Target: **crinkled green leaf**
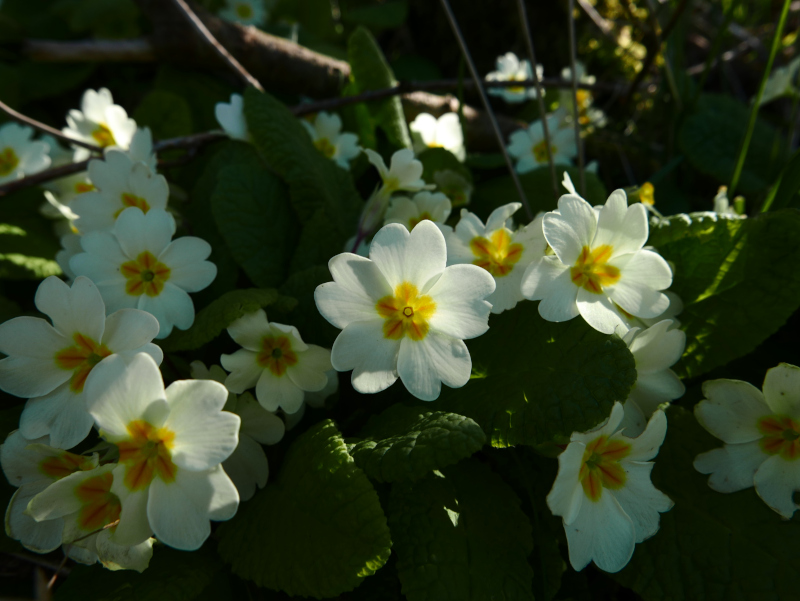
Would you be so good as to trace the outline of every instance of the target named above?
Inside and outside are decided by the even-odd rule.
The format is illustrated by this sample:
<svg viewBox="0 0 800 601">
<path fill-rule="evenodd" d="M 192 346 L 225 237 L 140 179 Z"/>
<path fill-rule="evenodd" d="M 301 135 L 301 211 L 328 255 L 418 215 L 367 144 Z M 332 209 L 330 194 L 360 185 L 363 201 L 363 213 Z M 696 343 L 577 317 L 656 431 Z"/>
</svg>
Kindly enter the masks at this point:
<svg viewBox="0 0 800 601">
<path fill-rule="evenodd" d="M 391 541 L 385 517 L 376 493 L 368 479 L 347 453 L 347 448 L 339 432 L 329 419 L 311 427 L 295 441 L 287 453 L 277 478 L 239 509 L 237 517 L 220 527 L 220 554 L 238 576 L 255 581 L 259 586 L 284 591 L 290 595 L 329 598 L 354 589 L 365 578 L 383 566 L 390 554 Z"/>
<path fill-rule="evenodd" d="M 390 482 L 419 479 L 434 470 L 446 467 L 472 455 L 482 447 L 486 438 L 480 426 L 471 419 L 460 415 L 438 411 L 431 412 L 419 407 L 412 407 L 396 404 L 377 416 L 373 417 L 359 434 L 360 439 L 350 447 L 350 452 L 357 464 L 371 478 L 380 482 Z"/>
<path fill-rule="evenodd" d="M 362 93 L 371 90 L 390 88 L 397 84 L 395 77 L 378 44 L 372 34 L 360 25 L 351 35 L 348 41 L 348 57 L 351 68 L 351 79 Z M 397 147 L 411 148 L 411 141 L 402 106 L 400 96 L 393 96 L 388 98 L 369 103 L 368 107 L 376 122 L 385 132 L 390 143 Z"/>
<path fill-rule="evenodd" d="M 221 169 L 211 200 L 212 209 L 218 228 L 233 256 L 254 284 L 262 287 L 275 286 L 284 281 L 289 260 L 296 244 L 299 226 L 290 205 L 287 187 L 279 178 L 267 170 L 238 165 L 232 165 Z"/>
<path fill-rule="evenodd" d="M 277 303 L 283 308 L 289 308 L 294 305 L 295 300 L 280 296 L 275 289 L 247 289 L 230 291 L 211 303 L 197 314 L 193 325 L 185 331 L 175 330 L 159 344 L 166 351 L 172 352 L 197 349 L 215 338 L 235 320 L 246 314 Z"/>
<path fill-rule="evenodd" d="M 717 493 L 707 486 L 707 477 L 695 471 L 692 464 L 696 455 L 722 445 L 698 424 L 692 414 L 678 407 L 669 409 L 669 424 L 666 440 L 655 462 L 652 478 L 655 486 L 675 500 L 675 506 L 661 517 L 661 528 L 654 537 L 637 546 L 630 564 L 613 577 L 621 584 L 634 590 L 646 601 L 728 601 L 795 600 L 800 586 L 800 556 L 796 551 L 800 530 L 800 520 L 786 521 L 764 504 L 752 488 L 731 494 Z"/>
<path fill-rule="evenodd" d="M 172 92 L 161 90 L 153 90 L 144 97 L 134 112 L 133 117 L 137 123 L 138 127 L 150 127 L 154 138 L 158 140 L 178 137 L 187 135 L 193 132 L 193 126 L 191 110 L 187 101 L 182 97 Z"/>
<path fill-rule="evenodd" d="M 785 209 L 746 219 L 722 219 L 711 213 L 697 213 L 673 216 L 652 226 L 649 241 L 674 267 L 674 283 L 670 289 L 680 296 L 686 306 L 678 317 L 687 335 L 687 345 L 683 358 L 674 368 L 681 377 L 694 377 L 748 353 L 778 329 L 800 305 L 800 235 L 800 210 Z"/>
<path fill-rule="evenodd" d="M 473 365 L 473 378 L 463 389 L 444 388 L 436 408 L 468 416 L 480 424 L 493 446 L 536 445 L 592 428 L 608 417 L 615 401 L 624 401 L 636 377 L 633 357 L 622 340 L 614 335 L 605 335 L 591 328 L 579 317 L 564 323 L 547 322 L 539 316 L 536 302 L 519 303 L 515 309 L 490 317 L 488 333 L 468 343 Z"/>
<path fill-rule="evenodd" d="M 413 483 L 394 483 L 388 507 L 389 521 L 398 559 L 397 569 L 407 601 L 533 601 L 532 586 L 533 572 L 527 560 L 533 548 L 529 519 L 521 510 L 518 497 L 501 478 L 477 461 L 467 460 L 443 470 L 441 475 L 431 475 Z"/>
</svg>

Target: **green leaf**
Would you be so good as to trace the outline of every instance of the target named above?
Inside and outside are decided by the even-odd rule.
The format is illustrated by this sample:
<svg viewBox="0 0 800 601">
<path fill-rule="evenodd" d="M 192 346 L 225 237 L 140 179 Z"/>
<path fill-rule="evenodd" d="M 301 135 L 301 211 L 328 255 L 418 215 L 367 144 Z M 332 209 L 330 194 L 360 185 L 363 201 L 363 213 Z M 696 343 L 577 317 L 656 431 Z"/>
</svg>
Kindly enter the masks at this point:
<svg viewBox="0 0 800 601">
<path fill-rule="evenodd" d="M 284 281 L 289 261 L 297 240 L 299 226 L 291 209 L 287 187 L 279 178 L 266 170 L 240 165 L 232 165 L 221 169 L 211 200 L 212 209 L 218 228 L 233 256 L 254 284 L 261 287 L 275 286 Z"/>
<path fill-rule="evenodd" d="M 141 574 L 130 570 L 112 571 L 104 569 L 98 565 L 93 566 L 77 565 L 72 567 L 69 575 L 56 591 L 55 601 L 190 601 L 199 597 L 220 572 L 222 565 L 211 544 L 206 544 L 202 549 L 190 553 L 175 550 L 167 547 L 157 546 L 148 568 Z"/>
<path fill-rule="evenodd" d="M 708 94 L 701 96 L 695 113 L 686 118 L 678 133 L 678 144 L 690 163 L 700 172 L 713 177 L 721 184 L 728 184 L 732 177 L 740 145 L 744 136 L 750 108 L 729 96 Z M 783 138 L 768 122 L 758 119 L 756 124 L 737 191 L 746 194 L 757 194 L 764 191 L 775 178 L 785 160 Z"/>
<path fill-rule="evenodd" d="M 197 349 L 214 339 L 234 321 L 246 314 L 271 305 L 277 304 L 283 308 L 294 306 L 295 301 L 279 295 L 275 289 L 246 289 L 230 291 L 211 303 L 197 314 L 193 325 L 185 331 L 174 330 L 160 345 L 164 351 L 172 352 Z"/>
<path fill-rule="evenodd" d="M 70 93 L 76 88 L 82 85 L 93 73 L 98 66 L 92 63 L 76 64 L 53 64 L 27 61 L 19 64 L 17 73 L 20 75 L 21 93 L 26 102 L 38 100 Z"/>
<path fill-rule="evenodd" d="M 769 210 L 777 210 L 788 207 L 793 207 L 798 208 L 799 202 L 798 194 L 800 191 L 800 151 L 797 151 L 784 168 L 771 190 L 762 207 L 761 212 L 765 212 Z"/>
<path fill-rule="evenodd" d="M 53 275 L 59 275 L 63 272 L 54 259 L 59 247 L 46 222 L 35 218 L 24 218 L 11 223 L 0 223 L 0 277 L 11 279 L 40 279 Z"/>
<path fill-rule="evenodd" d="M 150 127 L 154 138 L 160 140 L 184 136 L 193 133 L 193 124 L 190 106 L 181 96 L 167 91 L 159 90 L 153 90 L 146 95 L 133 113 L 133 117 L 137 123 L 138 127 Z"/>
<path fill-rule="evenodd" d="M 605 335 L 591 328 L 579 317 L 564 323 L 547 322 L 538 315 L 537 303 L 524 301 L 513 310 L 491 316 L 489 332 L 469 343 L 473 366 L 473 377 L 463 389 L 444 388 L 436 408 L 467 416 L 479 423 L 494 447 L 505 447 L 520 444 L 535 445 L 570 436 L 572 432 L 588 430 L 607 418 L 615 401 L 624 401 L 636 378 L 634 361 L 624 342 L 615 335 Z"/>
<path fill-rule="evenodd" d="M 70 28 L 76 33 L 90 33 L 92 37 L 105 38 L 132 38 L 140 35 L 138 21 L 141 16 L 136 4 L 131 0 L 76 0 L 78 1 L 65 3 L 72 6 L 72 10 L 67 20 Z"/>
<path fill-rule="evenodd" d="M 386 29 L 391 29 L 399 27 L 405 22 L 408 14 L 408 2 L 405 0 L 387 0 L 389 1 L 374 5 L 359 6 L 342 12 L 342 18 L 345 22 L 358 25 L 362 25 L 371 29 L 376 32 Z"/>
<path fill-rule="evenodd" d="M 296 273 L 289 277 L 279 289 L 280 294 L 296 299 L 297 303 L 291 317 L 291 323 L 297 327 L 306 341 L 330 348 L 341 330 L 336 328 L 323 318 L 317 309 L 314 299 L 314 290 L 321 284 L 333 280 L 327 267 L 319 265 Z"/>
<path fill-rule="evenodd" d="M 278 477 L 241 508 L 234 519 L 220 527 L 220 554 L 237 575 L 255 582 L 260 586 L 283 591 L 293 596 L 334 597 L 353 589 L 365 578 L 383 566 L 390 554 L 391 541 L 385 517 L 376 493 L 366 476 L 354 463 L 339 432 L 329 419 L 313 426 L 296 440 L 287 453 Z"/>
<path fill-rule="evenodd" d="M 359 26 L 348 39 L 348 56 L 351 67 L 351 79 L 361 93 L 371 90 L 390 88 L 397 84 L 394 74 L 375 39 L 367 29 Z M 390 143 L 397 147 L 411 148 L 411 140 L 403 111 L 400 96 L 393 96 L 385 99 L 368 103 L 369 110 L 380 127 L 384 130 Z"/>
<path fill-rule="evenodd" d="M 471 184 L 473 180 L 471 172 L 457 159 L 453 153 L 443 148 L 428 148 L 420 153 L 416 158 L 423 164 L 423 173 L 422 178 L 427 182 L 435 182 L 434 177 L 436 173 L 442 170 L 449 170 L 454 171 L 466 179 Z"/>
<path fill-rule="evenodd" d="M 413 483 L 397 483 L 393 485 L 388 509 L 390 526 L 398 559 L 397 569 L 407 601 L 532 601 L 532 571 L 527 559 L 533 548 L 530 523 L 520 508 L 520 500 L 503 480 L 478 461 L 468 460 L 444 470 L 440 476 L 432 475 Z"/>
<path fill-rule="evenodd" d="M 485 436 L 479 425 L 469 418 L 460 415 L 438 411 L 433 412 L 417 407 L 412 407 L 396 404 L 377 416 L 373 417 L 359 434 L 360 440 L 351 446 L 350 452 L 357 464 L 371 478 L 380 482 L 390 482 L 419 479 L 434 470 L 446 467 L 470 456 L 481 448 L 485 441 Z"/>
<path fill-rule="evenodd" d="M 752 488 L 731 494 L 717 493 L 707 486 L 707 477 L 695 471 L 692 464 L 696 455 L 722 445 L 698 424 L 691 413 L 674 406 L 669 411 L 669 426 L 665 442 L 656 460 L 652 478 L 655 486 L 675 501 L 675 506 L 661 517 L 660 530 L 654 537 L 637 546 L 632 560 L 624 570 L 612 576 L 621 584 L 634 590 L 646 601 L 726 601 L 795 600 L 800 586 L 800 557 L 795 550 L 800 534 L 800 523 L 797 519 L 786 521 L 764 504 Z"/>
<path fill-rule="evenodd" d="M 684 310 L 678 317 L 687 336 L 687 344 L 683 358 L 673 369 L 682 377 L 695 377 L 750 352 L 779 328 L 800 305 L 800 271 L 796 268 L 800 261 L 800 210 L 785 209 L 746 219 L 719 219 L 712 213 L 697 213 L 673 216 L 652 226 L 648 243 L 674 265 L 674 282 L 670 289 L 680 296 L 684 304 Z"/>
</svg>

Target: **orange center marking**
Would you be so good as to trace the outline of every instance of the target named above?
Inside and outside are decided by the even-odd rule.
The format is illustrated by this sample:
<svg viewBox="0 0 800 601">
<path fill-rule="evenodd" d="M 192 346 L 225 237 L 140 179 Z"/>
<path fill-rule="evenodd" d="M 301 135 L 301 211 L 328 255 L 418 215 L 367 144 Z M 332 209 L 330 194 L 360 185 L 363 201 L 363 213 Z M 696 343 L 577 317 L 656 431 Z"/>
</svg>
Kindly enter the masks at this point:
<svg viewBox="0 0 800 601">
<path fill-rule="evenodd" d="M 118 217 L 121 212 L 127 208 L 134 207 L 139 208 L 145 214 L 150 210 L 150 206 L 146 199 L 134 195 L 129 193 L 123 193 L 121 196 L 122 207 L 115 213 L 115 218 Z"/>
<path fill-rule="evenodd" d="M 411 231 L 416 225 L 422 221 L 427 220 L 434 221 L 432 217 L 428 211 L 424 211 L 419 215 L 410 219 L 408 224 L 409 226 L 409 231 Z"/>
<path fill-rule="evenodd" d="M 432 317 L 436 309 L 436 304 L 429 295 L 420 295 L 416 286 L 408 282 L 403 282 L 396 287 L 394 296 L 388 295 L 378 300 L 376 304 L 376 310 L 385 320 L 383 326 L 384 337 L 389 339 L 398 340 L 407 335 L 411 340 L 419 341 L 425 338 L 429 330 L 428 320 Z"/>
<path fill-rule="evenodd" d="M 592 293 L 601 294 L 604 286 L 614 285 L 620 278 L 620 271 L 617 267 L 607 264 L 613 252 L 613 247 L 606 245 L 600 245 L 590 251 L 589 246 L 584 246 L 580 255 L 575 264 L 571 269 L 571 278 L 574 283 Z"/>
<path fill-rule="evenodd" d="M 16 168 L 19 163 L 19 158 L 13 148 L 7 147 L 0 152 L 0 176 L 5 176 L 11 173 Z"/>
<path fill-rule="evenodd" d="M 548 161 L 547 145 L 545 140 L 543 140 L 531 148 L 532 152 L 537 163 L 544 163 Z M 557 151 L 557 147 L 551 144 L 551 152 L 554 156 Z"/>
<path fill-rule="evenodd" d="M 775 415 L 761 418 L 758 423 L 758 429 L 764 436 L 759 442 L 762 449 L 767 455 L 779 455 L 784 459 L 791 461 L 800 458 L 800 423 L 788 416 Z"/>
<path fill-rule="evenodd" d="M 88 531 L 95 531 L 119 519 L 121 511 L 121 504 L 119 498 L 110 491 L 114 477 L 110 472 L 87 479 L 75 488 L 75 494 L 83 504 L 79 512 L 78 524 L 81 529 Z"/>
<path fill-rule="evenodd" d="M 60 368 L 74 372 L 70 382 L 70 388 L 75 392 L 81 392 L 88 376 L 94 367 L 104 358 L 113 353 L 107 347 L 80 333 L 74 333 L 73 338 L 75 345 L 58 351 L 55 356 L 56 365 Z"/>
<path fill-rule="evenodd" d="M 95 190 L 95 186 L 93 184 L 85 182 L 77 182 L 74 186 L 74 191 L 79 194 L 89 192 Z"/>
<path fill-rule="evenodd" d="M 156 428 L 149 423 L 142 420 L 134 420 L 128 424 L 127 429 L 130 435 L 130 440 L 117 442 L 120 456 L 119 462 L 128 466 L 124 479 L 126 485 L 131 491 L 145 489 L 156 476 L 166 483 L 174 482 L 178 467 L 172 462 L 170 449 L 174 446 L 175 433 L 166 428 Z"/>
<path fill-rule="evenodd" d="M 143 251 L 136 259 L 122 264 L 120 268 L 121 273 L 127 278 L 126 291 L 129 295 L 138 296 L 145 294 L 152 297 L 158 296 L 163 289 L 165 282 L 169 280 L 171 271 L 169 267 L 160 262 L 148 251 Z"/>
<path fill-rule="evenodd" d="M 579 474 L 579 478 L 586 496 L 592 501 L 598 501 L 601 497 L 603 488 L 614 489 L 620 489 L 625 485 L 626 473 L 620 464 L 620 460 L 629 455 L 631 450 L 630 444 L 618 439 L 609 440 L 607 436 L 603 435 L 589 443 L 586 448 Z"/>
<path fill-rule="evenodd" d="M 514 266 L 521 258 L 524 248 L 520 243 L 511 243 L 512 237 L 511 233 L 507 228 L 503 227 L 492 233 L 489 239 L 480 236 L 473 238 L 470 242 L 470 249 L 476 258 L 472 263 L 483 268 L 496 277 L 505 276 L 513 270 Z"/>
<path fill-rule="evenodd" d="M 97 128 L 92 132 L 92 136 L 99 146 L 104 147 L 115 145 L 116 142 L 112 132 L 105 124 L 98 124 Z"/>
<path fill-rule="evenodd" d="M 314 141 L 314 145 L 317 149 L 321 153 L 328 158 L 332 158 L 336 151 L 336 147 L 326 138 L 320 138 Z"/>
<path fill-rule="evenodd" d="M 298 361 L 297 355 L 292 349 L 290 339 L 286 336 L 265 336 L 262 340 L 262 349 L 257 355 L 257 363 L 262 367 L 270 370 L 272 374 L 279 377 L 284 375 L 288 367 L 295 365 Z"/>
<path fill-rule="evenodd" d="M 49 477 L 56 479 L 60 479 L 78 471 L 86 471 L 93 468 L 92 462 L 89 458 L 64 451 L 56 456 L 49 457 L 40 462 L 39 467 L 39 471 Z"/>
</svg>

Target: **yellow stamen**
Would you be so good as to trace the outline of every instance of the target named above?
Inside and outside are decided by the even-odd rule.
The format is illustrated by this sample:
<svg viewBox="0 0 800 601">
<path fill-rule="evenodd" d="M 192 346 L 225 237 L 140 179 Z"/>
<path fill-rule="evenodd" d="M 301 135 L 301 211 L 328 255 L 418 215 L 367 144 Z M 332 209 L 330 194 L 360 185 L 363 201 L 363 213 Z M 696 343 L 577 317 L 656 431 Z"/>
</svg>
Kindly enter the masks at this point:
<svg viewBox="0 0 800 601">
<path fill-rule="evenodd" d="M 114 136 L 110 129 L 104 124 L 98 124 L 97 128 L 92 132 L 92 136 L 99 146 L 104 147 L 112 146 L 116 144 Z"/>
<path fill-rule="evenodd" d="M 14 149 L 10 147 L 7 147 L 0 152 L 0 176 L 6 176 L 13 172 L 19 164 L 19 158 Z"/>
<path fill-rule="evenodd" d="M 758 423 L 758 429 L 764 436 L 759 442 L 762 449 L 767 455 L 780 455 L 784 460 L 792 461 L 800 458 L 800 423 L 787 416 L 775 415 L 762 418 Z"/>
<path fill-rule="evenodd" d="M 119 271 L 127 278 L 126 291 L 129 295 L 138 296 L 144 294 L 151 297 L 157 296 L 162 292 L 165 282 L 169 280 L 171 272 L 170 268 L 160 262 L 148 251 L 143 251 L 136 259 L 122 264 Z"/>
<path fill-rule="evenodd" d="M 283 376 L 286 372 L 288 367 L 293 366 L 298 363 L 298 358 L 296 353 L 292 349 L 291 342 L 287 336 L 264 336 L 261 343 L 262 349 L 257 355 L 257 363 L 262 367 L 269 369 L 272 374 L 279 377 Z"/>
<path fill-rule="evenodd" d="M 485 269 L 495 277 L 505 276 L 513 270 L 514 266 L 521 258 L 524 248 L 520 243 L 511 243 L 512 233 L 504 227 L 492 233 L 488 239 L 480 236 L 473 238 L 470 242 L 470 249 L 476 258 L 472 263 Z"/>
<path fill-rule="evenodd" d="M 156 476 L 166 483 L 174 482 L 178 469 L 171 459 L 171 450 L 174 445 L 175 433 L 166 428 L 156 428 L 144 420 L 134 420 L 128 424 L 127 429 L 130 435 L 130 439 L 118 442 L 119 456 L 119 462 L 128 466 L 124 479 L 125 485 L 132 491 L 145 489 Z"/>
<path fill-rule="evenodd" d="M 543 163 L 548 162 L 549 158 L 548 157 L 546 140 L 542 140 L 537 144 L 533 146 L 531 150 L 537 163 Z M 551 153 L 554 157 L 557 151 L 557 146 L 551 144 L 550 149 L 551 149 Z"/>
<path fill-rule="evenodd" d="M 614 285 L 620 278 L 620 270 L 616 267 L 607 263 L 613 253 L 613 247 L 609 245 L 601 245 L 591 249 L 587 246 L 583 247 L 582 252 L 571 270 L 571 279 L 577 286 L 581 287 L 594 294 L 601 294 L 604 286 Z"/>
<path fill-rule="evenodd" d="M 579 479 L 586 495 L 591 501 L 598 502 L 602 495 L 602 489 L 606 488 L 614 490 L 622 488 L 625 484 L 627 475 L 619 461 L 629 455 L 631 451 L 631 445 L 619 439 L 610 440 L 604 435 L 597 438 L 588 444 L 584 453 L 579 474 Z"/>
<path fill-rule="evenodd" d="M 314 141 L 314 145 L 318 151 L 322 153 L 325 157 L 330 158 L 334 156 L 336 151 L 336 147 L 326 138 L 320 138 Z"/>
<path fill-rule="evenodd" d="M 74 187 L 74 191 L 79 194 L 88 192 L 92 191 L 96 189 L 94 185 L 90 183 L 84 182 L 77 182 Z"/>
<path fill-rule="evenodd" d="M 376 310 L 385 320 L 383 326 L 384 338 L 399 340 L 406 336 L 412 340 L 419 341 L 425 338 L 429 330 L 429 321 L 436 309 L 436 304 L 429 295 L 420 295 L 416 286 L 408 282 L 403 282 L 396 287 L 394 296 L 388 295 L 378 300 L 376 304 Z"/>
<path fill-rule="evenodd" d="M 146 199 L 134 195 L 130 193 L 123 193 L 121 196 L 122 207 L 114 214 L 115 219 L 119 214 L 127 208 L 134 207 L 139 208 L 145 214 L 150 210 L 150 206 Z"/>
<path fill-rule="evenodd" d="M 250 19 L 253 15 L 253 10 L 251 6 L 245 3 L 240 3 L 236 5 L 236 12 L 239 18 L 244 19 Z"/>
<path fill-rule="evenodd" d="M 431 215 L 426 210 L 419 215 L 410 219 L 409 218 L 408 227 L 409 231 L 413 230 L 416 225 L 422 221 L 427 220 L 434 221 Z"/>
<path fill-rule="evenodd" d="M 74 372 L 70 382 L 70 388 L 75 392 L 82 392 L 86 379 L 92 370 L 102 359 L 111 355 L 112 351 L 105 346 L 80 333 L 74 333 L 73 338 L 75 345 L 63 349 L 57 352 L 55 356 L 56 365 L 60 368 Z"/>
</svg>

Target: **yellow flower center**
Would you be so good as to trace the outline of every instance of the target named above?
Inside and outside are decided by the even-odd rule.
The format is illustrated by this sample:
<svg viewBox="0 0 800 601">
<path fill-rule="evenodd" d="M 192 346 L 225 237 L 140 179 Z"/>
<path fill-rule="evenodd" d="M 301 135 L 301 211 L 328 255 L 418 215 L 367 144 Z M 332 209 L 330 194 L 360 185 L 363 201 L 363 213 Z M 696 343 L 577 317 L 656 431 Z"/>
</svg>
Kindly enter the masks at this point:
<svg viewBox="0 0 800 601">
<path fill-rule="evenodd" d="M 94 468 L 92 462 L 89 458 L 65 451 L 56 456 L 49 457 L 40 462 L 38 467 L 40 472 L 49 477 L 56 479 L 60 479 L 78 471 L 86 471 Z"/>
<path fill-rule="evenodd" d="M 253 8 L 249 5 L 245 3 L 240 3 L 236 5 L 236 13 L 240 19 L 250 19 L 253 15 Z"/>
<path fill-rule="evenodd" d="M 63 349 L 57 352 L 55 356 L 56 365 L 60 368 L 74 372 L 70 380 L 70 388 L 75 392 L 82 392 L 87 378 L 92 369 L 104 358 L 113 353 L 106 346 L 95 341 L 89 337 L 79 333 L 74 333 L 73 338 L 75 345 Z"/>
<path fill-rule="evenodd" d="M 420 295 L 416 286 L 408 282 L 403 282 L 396 287 L 394 295 L 388 295 L 378 300 L 376 304 L 376 309 L 380 316 L 384 318 L 383 333 L 385 338 L 399 340 L 406 336 L 412 340 L 417 341 L 423 340 L 429 331 L 429 321 L 436 309 L 436 304 L 429 295 Z"/>
<path fill-rule="evenodd" d="M 127 465 L 127 470 L 124 477 L 124 483 L 132 491 L 141 490 L 147 487 L 156 476 L 166 483 L 174 482 L 178 468 L 171 459 L 171 450 L 174 445 L 175 433 L 166 428 L 157 428 L 143 420 L 134 420 L 126 426 L 131 438 L 117 443 L 119 451 L 119 462 Z"/>
<path fill-rule="evenodd" d="M 415 217 L 409 218 L 408 226 L 409 232 L 418 224 L 422 221 L 427 220 L 434 221 L 431 215 L 426 211 L 425 211 Z"/>
<path fill-rule="evenodd" d="M 74 186 L 75 193 L 79 194 L 88 192 L 92 191 L 96 189 L 94 185 L 90 183 L 86 182 L 77 182 Z"/>
<path fill-rule="evenodd" d="M 78 524 L 81 529 L 91 532 L 102 528 L 118 520 L 121 512 L 121 506 L 120 499 L 114 494 L 110 492 L 113 481 L 113 475 L 109 472 L 90 478 L 84 481 L 75 488 L 75 493 L 77 497 L 83 504 L 78 517 Z"/>
<path fill-rule="evenodd" d="M 129 295 L 138 296 L 144 294 L 151 297 L 158 296 L 163 289 L 165 282 L 169 280 L 171 271 L 169 267 L 160 262 L 148 251 L 143 251 L 136 259 L 122 264 L 119 271 L 127 278 L 126 291 Z"/>
<path fill-rule="evenodd" d="M 537 163 L 543 163 L 548 162 L 547 144 L 545 140 L 542 140 L 531 148 L 532 153 Z M 554 145 L 550 145 L 552 155 L 555 155 L 557 151 L 557 147 Z"/>
<path fill-rule="evenodd" d="M 509 79 L 511 81 L 525 81 L 527 78 L 525 72 L 517 73 L 512 75 Z M 520 94 L 525 92 L 525 87 L 519 86 L 509 87 L 507 89 L 508 91 L 516 94 Z"/>
<path fill-rule="evenodd" d="M 288 367 L 293 366 L 298 363 L 298 358 L 296 353 L 292 349 L 291 342 L 287 336 L 264 336 L 261 343 L 262 349 L 257 355 L 257 363 L 262 367 L 270 370 L 273 375 L 280 377 L 286 373 Z"/>
<path fill-rule="evenodd" d="M 579 478 L 586 496 L 592 501 L 597 502 L 601 497 L 603 487 L 614 490 L 622 488 L 625 484 L 627 474 L 619 462 L 631 453 L 631 445 L 619 439 L 610 439 L 604 435 L 595 439 L 586 446 L 579 474 Z"/>
<path fill-rule="evenodd" d="M 800 459 L 800 423 L 787 416 L 775 415 L 762 418 L 758 423 L 758 429 L 764 436 L 759 442 L 762 449 L 767 455 L 780 455 L 783 459 L 791 461 Z"/>
<path fill-rule="evenodd" d="M 116 141 L 112 132 L 105 124 L 98 124 L 97 128 L 92 133 L 92 138 L 96 141 L 99 146 L 104 147 L 112 146 L 116 144 Z"/>
<path fill-rule="evenodd" d="M 335 154 L 337 148 L 326 138 L 320 138 L 314 141 L 314 145 L 318 151 L 328 158 L 332 158 Z"/>
<path fill-rule="evenodd" d="M 19 158 L 13 148 L 7 147 L 0 152 L 0 176 L 6 176 L 13 172 L 19 164 Z"/>
<path fill-rule="evenodd" d="M 578 89 L 576 94 L 577 104 L 580 111 L 584 111 L 590 107 L 593 98 L 591 92 L 587 90 L 583 89 Z"/>
<path fill-rule="evenodd" d="M 650 182 L 646 182 L 640 187 L 639 194 L 640 202 L 646 205 L 654 206 L 655 202 L 654 197 L 654 186 Z"/>
<path fill-rule="evenodd" d="M 505 276 L 513 270 L 514 266 L 521 258 L 524 248 L 520 243 L 512 243 L 512 234 L 507 228 L 503 227 L 492 233 L 488 239 L 480 236 L 473 238 L 470 242 L 470 248 L 476 258 L 472 263 L 483 268 L 496 277 Z"/>
<path fill-rule="evenodd" d="M 604 286 L 616 284 L 620 278 L 620 270 L 616 267 L 607 263 L 613 253 L 613 247 L 609 245 L 601 245 L 591 249 L 587 246 L 583 247 L 580 255 L 571 270 L 571 279 L 577 286 L 581 287 L 594 294 L 601 294 Z"/>
<path fill-rule="evenodd" d="M 128 208 L 133 207 L 139 208 L 145 214 L 150 210 L 150 206 L 146 199 L 134 195 L 130 193 L 123 193 L 121 196 L 122 207 L 114 213 L 114 217 L 117 218 L 121 212 Z"/>
</svg>

